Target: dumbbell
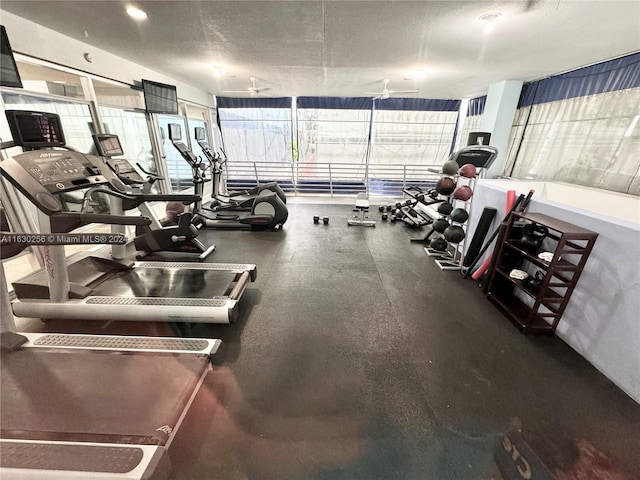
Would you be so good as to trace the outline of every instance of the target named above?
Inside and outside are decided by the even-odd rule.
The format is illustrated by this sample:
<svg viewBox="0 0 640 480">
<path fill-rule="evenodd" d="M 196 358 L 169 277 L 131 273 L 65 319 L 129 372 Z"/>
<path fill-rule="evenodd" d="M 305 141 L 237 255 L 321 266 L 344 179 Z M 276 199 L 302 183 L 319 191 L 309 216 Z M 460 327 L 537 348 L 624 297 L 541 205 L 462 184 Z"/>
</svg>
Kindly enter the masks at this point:
<svg viewBox="0 0 640 480">
<path fill-rule="evenodd" d="M 329 223 L 329 218 L 328 216 L 324 216 L 323 219 L 323 223 L 324 225 L 328 225 Z"/>
<path fill-rule="evenodd" d="M 382 216 L 382 220 L 385 221 L 388 219 L 388 215 L 387 213 L 383 213 Z"/>
<path fill-rule="evenodd" d="M 316 214 L 313 218 L 313 220 L 314 224 L 318 224 L 320 219 L 321 218 L 317 215 Z"/>
</svg>

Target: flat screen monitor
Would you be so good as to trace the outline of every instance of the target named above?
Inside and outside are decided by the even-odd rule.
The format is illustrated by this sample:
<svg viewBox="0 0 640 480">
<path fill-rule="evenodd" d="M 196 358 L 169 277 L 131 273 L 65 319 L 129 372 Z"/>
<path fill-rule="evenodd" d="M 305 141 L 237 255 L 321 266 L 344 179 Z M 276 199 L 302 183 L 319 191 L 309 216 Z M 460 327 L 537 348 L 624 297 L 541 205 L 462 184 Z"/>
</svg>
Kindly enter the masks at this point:
<svg viewBox="0 0 640 480">
<path fill-rule="evenodd" d="M 194 133 L 196 141 L 205 141 L 206 137 L 205 128 L 201 127 L 194 127 Z"/>
<path fill-rule="evenodd" d="M 59 147 L 65 145 L 65 139 L 59 115 L 52 113 L 40 112 L 21 110 L 8 110 L 5 112 L 14 143 L 18 146 L 25 148 Z"/>
<path fill-rule="evenodd" d="M 169 135 L 169 139 L 173 142 L 181 141 L 182 137 L 181 136 L 181 127 L 179 124 L 169 123 L 168 126 Z"/>
<path fill-rule="evenodd" d="M 144 95 L 146 110 L 148 113 L 167 114 L 171 114 L 178 115 L 177 91 L 175 86 L 164 84 L 143 79 L 142 84 Z"/>
<path fill-rule="evenodd" d="M 0 45 L 0 86 L 23 88 L 23 87 L 8 38 L 5 27 L 0 25 L 1 34 Z"/>
<path fill-rule="evenodd" d="M 93 134 L 92 137 L 97 150 L 99 156 L 104 157 L 113 157 L 125 155 L 124 154 L 122 147 L 119 141 L 119 137 L 117 135 L 109 134 Z"/>
</svg>

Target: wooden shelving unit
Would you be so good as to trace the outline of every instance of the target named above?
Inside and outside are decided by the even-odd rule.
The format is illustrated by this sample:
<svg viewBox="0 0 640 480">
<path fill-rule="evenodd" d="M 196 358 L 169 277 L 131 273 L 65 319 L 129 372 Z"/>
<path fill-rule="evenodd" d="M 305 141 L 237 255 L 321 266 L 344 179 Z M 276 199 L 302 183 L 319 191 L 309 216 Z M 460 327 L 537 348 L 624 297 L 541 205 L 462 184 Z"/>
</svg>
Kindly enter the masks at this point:
<svg viewBox="0 0 640 480">
<path fill-rule="evenodd" d="M 491 274 L 487 295 L 489 300 L 524 333 L 554 334 L 597 238 L 597 233 L 539 213 L 513 213 L 508 222 L 504 241 L 498 246 L 496 266 Z M 521 242 L 522 228 L 526 223 L 548 228 L 548 233 L 539 250 L 531 251 Z M 511 278 L 509 274 L 514 269 L 523 270 L 529 274 L 529 278 L 522 280 Z M 538 257 L 539 252 L 550 252 L 554 257 L 548 262 Z M 539 285 L 531 285 L 530 280 L 537 271 L 541 272 Z"/>
</svg>

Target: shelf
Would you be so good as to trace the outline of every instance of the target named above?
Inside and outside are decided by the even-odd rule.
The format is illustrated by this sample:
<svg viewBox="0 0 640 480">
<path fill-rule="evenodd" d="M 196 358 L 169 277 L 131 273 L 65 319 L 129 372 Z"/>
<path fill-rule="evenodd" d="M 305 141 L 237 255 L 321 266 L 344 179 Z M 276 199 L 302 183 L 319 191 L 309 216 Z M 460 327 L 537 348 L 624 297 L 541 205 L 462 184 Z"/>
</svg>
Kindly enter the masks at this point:
<svg viewBox="0 0 640 480">
<path fill-rule="evenodd" d="M 514 250 L 526 259 L 542 268 L 548 269 L 553 264 L 554 268 L 565 270 L 574 270 L 579 268 L 578 266 L 562 258 L 553 263 L 551 262 L 547 262 L 537 257 L 538 252 L 533 253 L 518 246 L 513 240 L 510 239 L 505 241 L 505 245 Z"/>
<path fill-rule="evenodd" d="M 494 303 L 506 315 L 508 319 L 524 333 L 539 333 L 552 334 L 555 330 L 553 326 L 546 321 L 542 315 L 531 316 L 531 311 L 530 307 L 518 299 L 514 296 L 504 297 L 498 297 L 492 293 L 488 293 L 488 299 Z M 528 321 L 522 319 L 529 319 Z"/>
<path fill-rule="evenodd" d="M 502 313 L 524 333 L 536 333 L 553 334 L 561 318 L 592 249 L 597 237 L 596 233 L 542 214 L 533 213 L 529 214 L 513 213 L 507 221 L 503 236 L 497 242 L 494 253 L 496 261 L 491 272 L 487 292 L 488 299 L 497 306 Z M 520 239 L 527 225 L 531 225 L 544 236 L 540 240 L 544 250 L 553 254 L 553 258 L 549 263 L 537 257 L 539 252 L 524 248 Z M 531 289 L 527 282 L 511 278 L 508 274 L 514 269 L 520 269 L 532 276 L 537 268 L 544 275 L 540 287 Z M 546 227 L 538 230 L 537 226 Z"/>
<path fill-rule="evenodd" d="M 547 287 L 543 293 L 542 289 L 535 291 L 532 290 L 527 286 L 526 281 L 523 281 L 511 278 L 508 273 L 498 268 L 495 272 L 499 274 L 505 279 L 521 290 L 534 300 L 539 299 L 544 306 L 551 310 L 557 309 L 557 305 L 553 305 L 564 301 L 564 296 L 552 290 Z"/>
</svg>

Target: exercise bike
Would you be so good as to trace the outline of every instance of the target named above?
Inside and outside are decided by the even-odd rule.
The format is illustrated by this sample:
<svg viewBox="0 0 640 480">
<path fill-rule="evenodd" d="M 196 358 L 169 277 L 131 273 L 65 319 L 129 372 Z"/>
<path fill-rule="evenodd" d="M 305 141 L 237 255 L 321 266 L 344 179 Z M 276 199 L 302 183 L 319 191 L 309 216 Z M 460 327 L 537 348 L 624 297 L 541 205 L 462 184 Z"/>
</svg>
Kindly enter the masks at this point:
<svg viewBox="0 0 640 480">
<path fill-rule="evenodd" d="M 146 217 L 152 221 L 150 227 L 137 227 L 134 242 L 135 251 L 142 252 L 136 257 L 140 259 L 152 255 L 167 253 L 187 254 L 188 258 L 194 256 L 199 261 L 204 261 L 215 249 L 215 245 L 206 246 L 198 239 L 199 231 L 193 223 L 193 215 L 189 212 L 178 212 L 170 221 L 176 222 L 171 225 L 158 219 L 148 203 L 154 201 L 168 201 L 170 206 L 176 211 L 175 204 L 182 207 L 201 200 L 198 195 L 176 194 L 151 194 L 153 185 L 160 177 L 137 166 L 148 176 L 145 181 L 127 159 L 120 158 L 124 153 L 117 135 L 105 134 L 93 134 L 93 140 L 97 154 L 107 168 L 100 168 L 103 173 L 117 189 L 132 196 L 136 200 L 123 202 L 124 211 L 136 208 Z"/>
</svg>

